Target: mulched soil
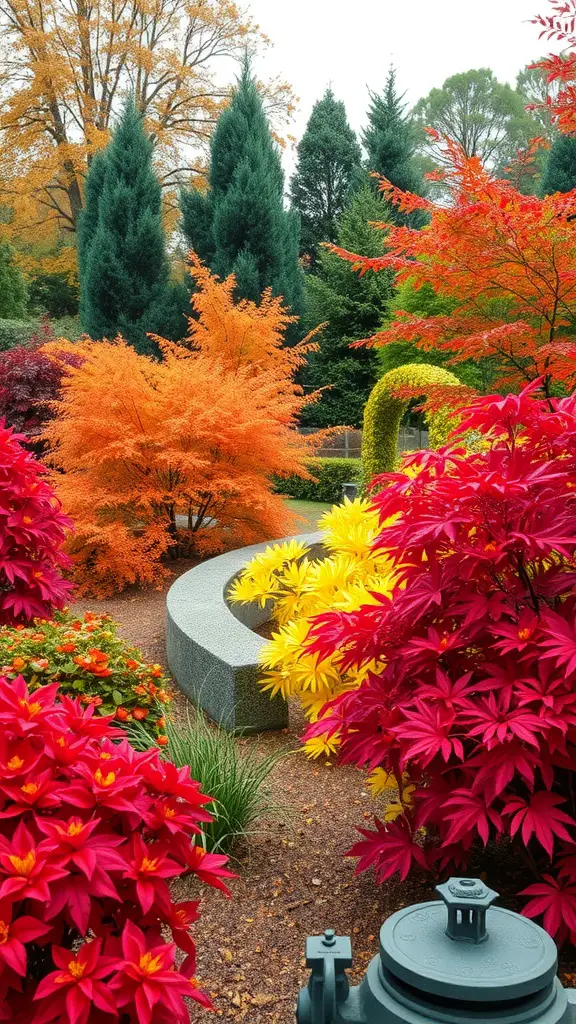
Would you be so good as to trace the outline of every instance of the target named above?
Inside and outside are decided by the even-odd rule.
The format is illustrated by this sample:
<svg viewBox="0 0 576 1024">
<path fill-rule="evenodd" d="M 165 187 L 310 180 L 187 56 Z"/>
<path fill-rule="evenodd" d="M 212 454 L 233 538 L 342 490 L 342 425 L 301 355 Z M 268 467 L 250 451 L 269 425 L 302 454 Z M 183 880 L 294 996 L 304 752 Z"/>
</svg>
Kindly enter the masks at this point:
<svg viewBox="0 0 576 1024">
<path fill-rule="evenodd" d="M 432 884 L 425 880 L 391 881 L 378 888 L 371 873 L 354 876 L 354 862 L 342 855 L 358 837 L 355 826 L 371 819 L 373 810 L 381 811 L 364 788 L 364 774 L 355 769 L 308 761 L 297 748 L 303 720 L 296 708 L 291 708 L 289 730 L 237 741 L 241 744 L 257 744 L 263 754 L 280 749 L 293 752 L 279 763 L 272 778 L 275 799 L 286 809 L 279 821 L 264 822 L 259 833 L 235 853 L 238 878 L 233 882 L 231 902 L 217 891 L 202 889 L 202 917 L 194 929 L 198 946 L 198 978 L 210 993 L 219 1016 L 249 1020 L 251 1024 L 286 1024 L 293 1021 L 296 995 L 309 976 L 303 959 L 306 935 L 322 933 L 327 926 L 352 937 L 354 965 L 348 977 L 356 985 L 378 949 L 378 932 L 382 921 L 399 908 L 434 897 Z M 104 601 L 83 601 L 76 604 L 78 610 L 106 611 L 121 623 L 123 634 L 152 660 L 167 665 L 164 642 L 165 594 L 168 585 L 161 591 L 130 592 Z M 518 866 L 489 850 L 477 867 L 503 895 L 505 905 L 520 910 L 512 894 L 528 882 L 517 875 Z M 177 899 L 196 898 L 195 882 L 180 879 L 173 888 Z M 562 954 L 561 973 L 576 973 L 576 958 L 572 949 Z M 178 560 L 169 567 L 174 579 L 194 564 L 189 560 Z M 203 1010 L 192 1010 L 191 1020 L 202 1020 Z"/>
</svg>

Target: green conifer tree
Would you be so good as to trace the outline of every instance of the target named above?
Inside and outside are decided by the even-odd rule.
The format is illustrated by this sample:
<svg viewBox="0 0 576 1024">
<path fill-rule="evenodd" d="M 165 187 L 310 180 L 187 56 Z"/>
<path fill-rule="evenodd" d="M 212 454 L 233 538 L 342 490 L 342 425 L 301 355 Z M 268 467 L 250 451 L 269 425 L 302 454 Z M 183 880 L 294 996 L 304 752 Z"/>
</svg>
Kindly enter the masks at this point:
<svg viewBox="0 0 576 1024">
<path fill-rule="evenodd" d="M 182 195 L 183 230 L 190 245 L 215 273 L 222 277 L 235 273 L 237 280 L 236 295 L 257 301 L 268 286 L 296 314 L 300 314 L 302 302 L 302 276 L 298 260 L 300 227 L 298 217 L 291 211 L 285 211 L 283 201 L 284 180 L 278 148 L 272 137 L 260 96 L 247 61 L 230 104 L 220 115 L 211 142 L 209 189 L 205 194 L 194 190 Z"/>
<path fill-rule="evenodd" d="M 550 149 L 543 177 L 542 186 L 544 195 L 549 195 L 555 192 L 564 193 L 576 188 L 576 138 L 572 136 L 557 134 Z"/>
<path fill-rule="evenodd" d="M 293 207 L 299 212 L 301 219 L 301 251 L 315 262 L 318 242 L 336 242 L 337 221 L 344 210 L 350 196 L 351 188 L 358 184 L 361 166 L 361 152 L 354 132 L 349 125 L 344 104 L 336 100 L 331 89 L 327 89 L 322 99 L 315 103 L 304 134 L 298 146 L 298 163 L 290 185 L 290 194 Z"/>
<path fill-rule="evenodd" d="M 81 325 L 87 332 L 85 308 L 86 288 L 86 273 L 89 253 L 98 224 L 99 205 L 102 193 L 107 163 L 107 156 L 108 146 L 95 154 L 91 159 L 85 185 L 85 194 L 84 207 L 79 217 L 77 236 L 78 273 L 81 284 L 79 300 L 79 310 Z"/>
<path fill-rule="evenodd" d="M 142 119 L 133 102 L 129 100 L 110 143 L 101 159 L 93 162 L 87 181 L 87 205 L 81 229 L 80 255 L 81 327 L 93 338 L 114 337 L 119 333 L 141 353 L 155 354 L 156 349 L 147 332 L 163 334 L 169 324 L 173 336 L 175 290 L 170 281 L 162 218 L 161 188 L 151 164 L 153 144 L 146 135 Z"/>
<path fill-rule="evenodd" d="M 381 95 L 370 92 L 371 102 L 368 113 L 368 125 L 363 134 L 363 141 L 367 154 L 366 166 L 369 173 L 374 172 L 386 178 L 399 188 L 419 195 L 425 195 L 427 189 L 417 155 L 418 141 L 418 130 L 406 113 L 403 97 L 397 91 L 395 69 L 390 68 L 384 90 Z M 399 223 L 408 222 L 411 227 L 421 227 L 426 221 L 425 215 L 418 211 L 407 218 L 393 210 L 390 215 Z"/>
<path fill-rule="evenodd" d="M 303 423 L 320 427 L 337 425 L 361 426 L 364 405 L 378 376 L 378 358 L 375 351 L 367 348 L 350 349 L 350 342 L 371 336 L 378 329 L 384 318 L 393 293 L 392 278 L 386 273 L 358 275 L 347 262 L 324 250 L 320 250 L 318 274 L 306 277 L 307 295 L 305 322 L 308 329 L 327 322 L 319 338 L 319 351 L 310 355 L 309 362 L 302 374 L 302 383 L 307 391 L 331 385 L 318 403 L 304 410 Z M 350 251 L 369 256 L 381 256 L 385 248 L 385 235 L 369 223 L 390 220 L 387 203 L 366 184 L 356 192 L 338 224 L 337 243 Z"/>
</svg>

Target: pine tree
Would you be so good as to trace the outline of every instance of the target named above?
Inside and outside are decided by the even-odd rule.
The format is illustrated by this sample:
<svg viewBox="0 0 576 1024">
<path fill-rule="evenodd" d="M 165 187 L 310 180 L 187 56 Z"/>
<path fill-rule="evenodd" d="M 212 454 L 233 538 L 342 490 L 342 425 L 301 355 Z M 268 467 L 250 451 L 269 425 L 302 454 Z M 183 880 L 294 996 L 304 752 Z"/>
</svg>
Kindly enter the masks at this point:
<svg viewBox="0 0 576 1024">
<path fill-rule="evenodd" d="M 426 190 L 423 174 L 418 164 L 416 153 L 418 145 L 417 129 L 406 113 L 402 95 L 397 93 L 395 68 L 390 68 L 383 95 L 370 92 L 371 104 L 368 113 L 368 125 L 363 134 L 363 141 L 367 154 L 366 169 L 385 177 L 397 187 L 423 196 Z M 411 227 L 419 227 L 425 222 L 422 213 L 411 214 L 408 221 Z M 395 220 L 401 219 L 396 211 L 392 211 Z"/>
<path fill-rule="evenodd" d="M 378 356 L 373 350 L 365 348 L 350 349 L 350 342 L 370 336 L 378 329 L 384 318 L 393 293 L 392 279 L 389 274 L 367 274 L 361 277 L 344 260 L 322 249 L 319 254 L 318 274 L 306 276 L 307 300 L 305 321 L 308 328 L 327 322 L 319 338 L 319 350 L 310 355 L 308 365 L 302 375 L 302 382 L 307 392 L 331 384 L 318 403 L 304 409 L 303 420 L 306 425 L 325 426 L 339 425 L 360 426 L 365 402 L 378 376 Z M 385 247 L 385 235 L 369 223 L 389 220 L 389 210 L 383 199 L 367 184 L 357 191 L 338 223 L 337 240 L 339 245 L 351 251 L 374 257 L 382 255 Z"/>
<path fill-rule="evenodd" d="M 87 201 L 80 234 L 80 250 L 81 322 L 83 330 L 94 339 L 113 338 L 120 334 L 141 353 L 155 354 L 156 348 L 146 333 L 162 333 L 174 317 L 174 290 L 170 282 L 162 219 L 161 187 L 151 165 L 153 145 L 145 133 L 142 119 L 133 102 L 129 100 L 110 144 L 101 158 L 93 161 L 86 185 Z"/>
<path fill-rule="evenodd" d="M 331 89 L 327 89 L 324 97 L 315 104 L 303 136 L 298 146 L 298 162 L 296 171 L 291 180 L 290 194 L 293 207 L 300 213 L 302 227 L 301 240 L 301 252 L 316 260 L 317 244 L 324 241 L 336 242 L 337 220 L 344 210 L 350 195 L 351 188 L 358 180 L 361 164 L 361 152 L 354 132 L 348 124 L 344 103 L 336 100 Z"/>
<path fill-rule="evenodd" d="M 300 224 L 295 212 L 285 211 L 283 201 L 284 179 L 278 149 L 272 137 L 258 89 L 246 63 L 230 104 L 220 115 L 212 138 L 208 191 L 204 193 L 194 190 L 182 196 L 183 229 L 189 244 L 221 279 L 233 272 L 237 277 L 236 296 L 258 301 L 265 288 L 271 288 L 274 295 L 282 296 L 288 308 L 300 314 L 302 301 L 302 276 L 298 260 Z"/>
<path fill-rule="evenodd" d="M 543 177 L 542 186 L 544 195 L 549 195 L 555 192 L 560 192 L 564 193 L 576 188 L 576 138 L 572 136 L 557 134 L 550 149 L 547 163 Z"/>
</svg>

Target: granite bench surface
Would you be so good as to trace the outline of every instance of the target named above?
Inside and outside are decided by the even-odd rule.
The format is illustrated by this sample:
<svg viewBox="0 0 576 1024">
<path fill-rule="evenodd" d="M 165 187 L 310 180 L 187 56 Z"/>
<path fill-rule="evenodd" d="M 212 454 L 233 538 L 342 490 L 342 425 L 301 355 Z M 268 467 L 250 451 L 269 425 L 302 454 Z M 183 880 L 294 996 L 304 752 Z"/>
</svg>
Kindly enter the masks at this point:
<svg viewBox="0 0 576 1024">
<path fill-rule="evenodd" d="M 206 561 L 191 569 L 176 580 L 167 594 L 167 650 L 170 669 L 179 687 L 192 702 L 202 707 L 212 719 L 231 731 L 256 732 L 285 728 L 288 723 L 288 709 L 285 701 L 279 695 L 273 699 L 258 686 L 260 650 L 266 641 L 253 631 L 269 619 L 270 609 L 256 604 L 229 606 L 226 597 L 229 586 L 245 565 L 274 542 L 267 542 L 231 551 Z M 296 537 L 318 552 L 323 535 L 317 532 Z"/>
</svg>

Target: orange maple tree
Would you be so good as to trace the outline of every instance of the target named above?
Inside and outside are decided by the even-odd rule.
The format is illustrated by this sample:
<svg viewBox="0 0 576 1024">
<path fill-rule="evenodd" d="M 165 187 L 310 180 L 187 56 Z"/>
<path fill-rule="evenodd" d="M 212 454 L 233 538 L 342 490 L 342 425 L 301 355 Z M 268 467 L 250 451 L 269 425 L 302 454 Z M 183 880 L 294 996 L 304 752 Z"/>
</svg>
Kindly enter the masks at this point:
<svg viewBox="0 0 576 1024">
<path fill-rule="evenodd" d="M 305 403 L 315 400 L 294 383 L 294 375 L 313 345 L 309 339 L 291 348 L 282 347 L 284 331 L 291 321 L 278 299 L 265 292 L 259 307 L 248 301 L 233 302 L 234 278 L 221 282 L 193 257 L 191 268 L 197 287 L 193 300 L 197 319 L 191 318 L 187 343 L 179 346 L 158 338 L 163 361 L 143 357 L 121 339 L 95 342 L 85 339 L 71 347 L 83 358 L 81 364 L 68 370 L 55 417 L 46 430 L 56 489 L 77 530 L 69 545 L 77 580 L 83 592 L 106 596 L 130 584 L 156 583 L 164 576 L 163 556 L 182 543 L 203 554 L 283 535 L 296 526 L 281 497 L 272 492 L 271 476 L 308 475 L 305 465 L 323 435 L 302 436 L 296 428 L 298 414 Z M 61 341 L 47 345 L 43 350 L 56 360 L 67 346 Z"/>
<path fill-rule="evenodd" d="M 549 0 L 551 13 L 535 15 L 532 22 L 541 28 L 539 38 L 559 42 L 562 47 L 562 54 L 552 54 L 534 65 L 545 73 L 549 84 L 556 83 L 555 95 L 548 95 L 545 105 L 550 112 L 554 123 L 561 132 L 571 134 L 576 133 L 576 0 Z"/>
<path fill-rule="evenodd" d="M 361 272 L 395 270 L 398 284 L 410 278 L 416 290 L 426 284 L 455 303 L 451 314 L 422 317 L 398 310 L 392 323 L 372 338 L 355 344 L 385 345 L 397 341 L 409 341 L 424 350 L 441 350 L 450 354 L 450 363 L 486 360 L 495 387 L 517 390 L 541 376 L 546 395 L 557 385 L 569 387 L 576 383 L 576 342 L 570 330 L 576 319 L 576 192 L 539 198 L 520 194 L 511 183 L 497 179 L 475 158 L 467 158 L 459 146 L 448 139 L 442 139 L 450 169 L 443 174 L 449 189 L 449 202 L 442 206 L 394 187 L 389 181 L 381 178 L 380 187 L 387 200 L 406 213 L 420 208 L 430 215 L 430 225 L 423 230 L 380 224 L 387 233 L 387 253 L 377 258 L 362 257 L 336 247 L 332 249 Z"/>
</svg>

